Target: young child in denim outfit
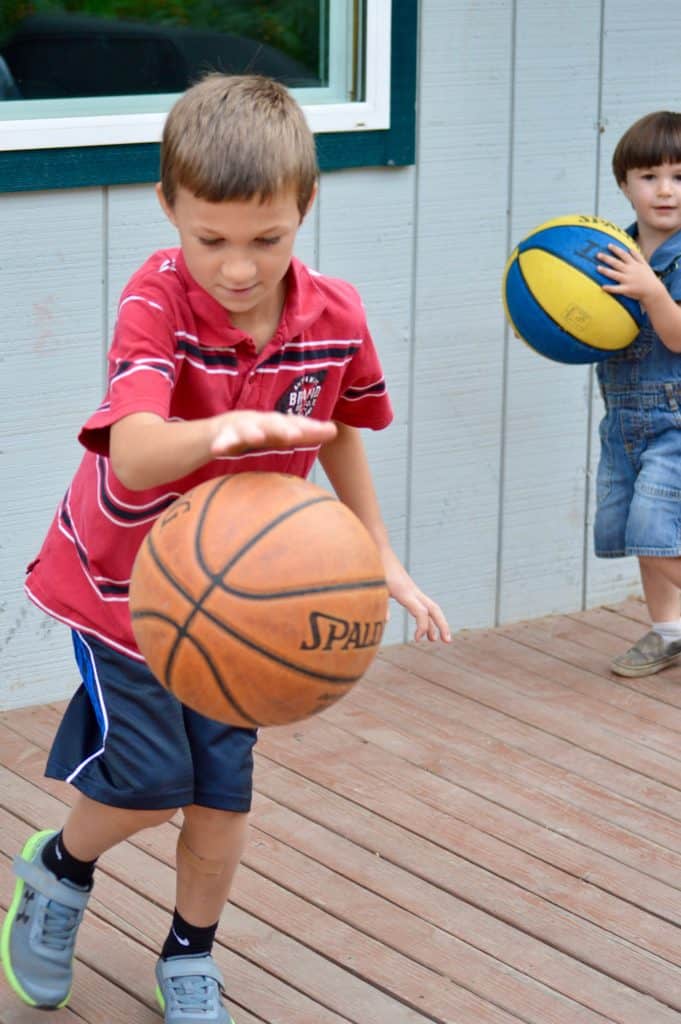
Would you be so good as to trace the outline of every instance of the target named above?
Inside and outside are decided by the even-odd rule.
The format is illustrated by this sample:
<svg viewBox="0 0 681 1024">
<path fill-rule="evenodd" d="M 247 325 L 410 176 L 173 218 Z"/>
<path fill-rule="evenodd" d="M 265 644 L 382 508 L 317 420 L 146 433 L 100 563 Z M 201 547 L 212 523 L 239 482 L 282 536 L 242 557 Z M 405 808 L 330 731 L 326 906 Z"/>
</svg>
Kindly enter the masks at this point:
<svg viewBox="0 0 681 1024">
<path fill-rule="evenodd" d="M 244 847 L 251 798 L 254 731 L 221 725 L 185 708 L 153 679 L 133 640 L 126 591 L 135 554 L 156 517 L 183 491 L 210 477 L 253 469 L 308 475 L 317 455 L 338 495 L 365 523 L 381 551 L 390 593 L 416 618 L 416 638 L 451 639 L 440 608 L 417 588 L 389 546 L 358 427 L 387 427 L 392 414 L 383 376 L 358 295 L 349 284 L 312 272 L 292 256 L 297 232 L 314 199 L 318 177 L 314 141 L 301 110 L 282 86 L 263 77 L 212 75 L 190 89 L 173 107 L 164 130 L 158 200 L 179 234 L 181 247 L 154 254 L 135 274 L 122 295 L 109 361 L 109 383 L 105 401 L 86 423 L 79 438 L 87 450 L 27 578 L 27 593 L 39 606 L 71 627 L 82 684 L 68 706 L 48 759 L 47 775 L 71 782 L 79 792 L 62 831 L 40 831 L 30 838 L 13 866 L 19 881 L 2 931 L 1 960 L 12 989 L 28 1004 L 43 1008 L 63 1007 L 70 996 L 75 938 L 92 888 L 95 863 L 102 853 L 144 828 L 167 822 L 181 808 L 176 855 L 176 909 L 156 967 L 157 997 L 167 1024 L 230 1024 L 219 970 L 211 955 L 217 925 Z"/>
<path fill-rule="evenodd" d="M 681 311 L 681 178 L 681 113 L 662 111 L 647 115 L 631 126 L 618 143 L 612 160 L 616 181 L 633 206 L 637 220 L 628 230 L 641 250 L 631 254 L 614 244 L 598 256 L 601 272 L 613 281 L 604 290 L 639 300 L 645 315 L 641 330 L 631 346 L 598 365 L 598 376 L 606 410 L 600 427 L 601 451 L 597 482 L 597 508 L 595 520 L 595 551 L 599 557 L 637 556 L 652 628 L 629 650 L 612 661 L 613 672 L 629 677 L 653 674 L 681 658 Z"/>
</svg>

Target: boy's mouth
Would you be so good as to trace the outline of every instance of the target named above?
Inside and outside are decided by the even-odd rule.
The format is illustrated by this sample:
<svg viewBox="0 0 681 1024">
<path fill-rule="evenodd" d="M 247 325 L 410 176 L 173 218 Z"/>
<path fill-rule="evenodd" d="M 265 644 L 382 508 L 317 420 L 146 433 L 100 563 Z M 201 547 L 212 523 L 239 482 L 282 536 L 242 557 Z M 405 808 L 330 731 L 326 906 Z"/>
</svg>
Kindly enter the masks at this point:
<svg viewBox="0 0 681 1024">
<path fill-rule="evenodd" d="M 245 296 L 252 292 L 255 289 L 256 285 L 254 284 L 247 287 L 235 288 L 231 287 L 227 285 L 221 285 L 221 288 L 230 295 Z"/>
</svg>

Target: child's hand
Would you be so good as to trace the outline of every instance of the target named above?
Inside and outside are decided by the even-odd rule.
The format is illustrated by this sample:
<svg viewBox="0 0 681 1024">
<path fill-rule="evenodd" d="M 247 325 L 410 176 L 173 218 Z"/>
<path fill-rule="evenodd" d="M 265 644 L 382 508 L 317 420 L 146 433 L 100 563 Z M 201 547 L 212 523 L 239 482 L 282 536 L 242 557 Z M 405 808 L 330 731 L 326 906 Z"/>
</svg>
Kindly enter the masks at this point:
<svg viewBox="0 0 681 1024">
<path fill-rule="evenodd" d="M 233 455 L 249 449 L 274 448 L 281 449 L 302 445 L 320 445 L 332 440 L 338 431 L 332 421 L 322 421 L 299 415 L 289 415 L 277 412 L 263 412 L 252 410 L 236 410 L 212 418 L 211 425 L 215 428 L 210 450 L 214 456 Z"/>
<path fill-rule="evenodd" d="M 387 585 L 391 596 L 401 604 L 414 618 L 417 624 L 413 640 L 417 641 L 425 637 L 431 641 L 442 640 L 448 643 L 452 640 L 448 623 L 440 607 L 419 589 L 404 568 L 395 554 L 390 549 L 383 552 L 383 559 Z"/>
<path fill-rule="evenodd" d="M 608 253 L 599 252 L 597 255 L 599 272 L 613 281 L 613 285 L 604 285 L 602 290 L 614 294 L 622 294 L 644 303 L 650 301 L 664 287 L 640 252 L 627 250 L 614 244 L 608 244 Z"/>
</svg>

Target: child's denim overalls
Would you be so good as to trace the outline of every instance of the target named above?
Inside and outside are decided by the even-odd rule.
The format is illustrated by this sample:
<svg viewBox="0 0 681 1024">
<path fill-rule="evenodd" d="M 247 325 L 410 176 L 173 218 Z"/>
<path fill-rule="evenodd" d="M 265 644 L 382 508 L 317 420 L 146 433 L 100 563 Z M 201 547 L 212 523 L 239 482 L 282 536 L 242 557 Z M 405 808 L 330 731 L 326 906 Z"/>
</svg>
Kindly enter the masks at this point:
<svg viewBox="0 0 681 1024">
<path fill-rule="evenodd" d="M 646 316 L 634 342 L 622 352 L 598 364 L 597 375 L 607 411 L 600 425 L 601 450 L 597 481 L 597 507 L 594 527 L 595 553 L 602 557 L 641 555 L 668 557 L 681 555 L 681 354 L 672 353 L 659 339 Z M 675 301 L 681 302 L 681 234 L 679 230 L 653 252 L 651 265 Z M 638 231 L 634 225 L 627 230 L 635 238 Z"/>
</svg>

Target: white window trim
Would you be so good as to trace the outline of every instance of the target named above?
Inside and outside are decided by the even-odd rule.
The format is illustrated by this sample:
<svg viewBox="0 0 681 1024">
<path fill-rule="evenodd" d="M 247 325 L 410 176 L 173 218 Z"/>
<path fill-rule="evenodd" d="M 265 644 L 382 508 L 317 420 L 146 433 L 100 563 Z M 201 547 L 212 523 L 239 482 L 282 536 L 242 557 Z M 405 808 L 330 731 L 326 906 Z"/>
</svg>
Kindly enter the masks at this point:
<svg viewBox="0 0 681 1024">
<path fill-rule="evenodd" d="M 0 120 L 0 151 L 97 146 L 139 143 L 152 143 L 160 141 L 167 110 L 160 112 L 68 117 L 31 117 L 13 120 Z M 366 0 L 366 98 L 363 102 L 305 104 L 305 90 L 295 91 L 314 133 L 349 132 L 390 128 L 390 72 L 391 0 Z"/>
</svg>

